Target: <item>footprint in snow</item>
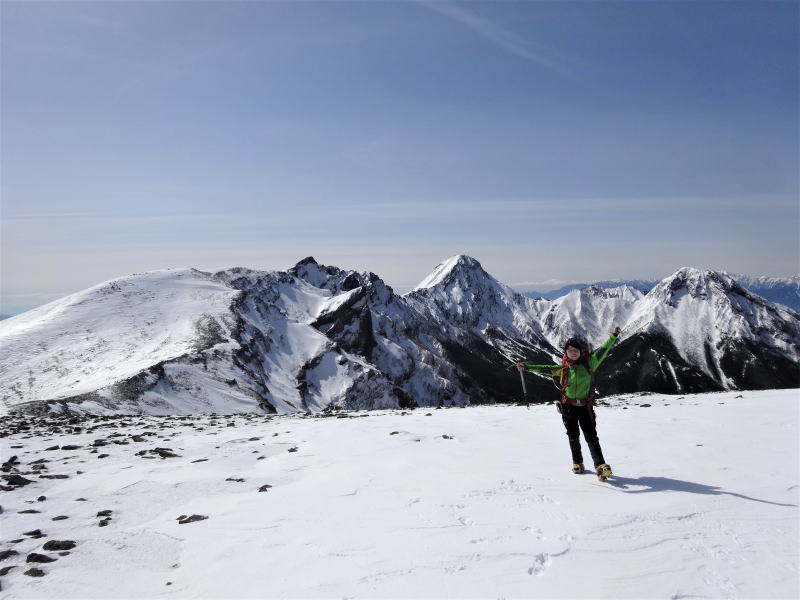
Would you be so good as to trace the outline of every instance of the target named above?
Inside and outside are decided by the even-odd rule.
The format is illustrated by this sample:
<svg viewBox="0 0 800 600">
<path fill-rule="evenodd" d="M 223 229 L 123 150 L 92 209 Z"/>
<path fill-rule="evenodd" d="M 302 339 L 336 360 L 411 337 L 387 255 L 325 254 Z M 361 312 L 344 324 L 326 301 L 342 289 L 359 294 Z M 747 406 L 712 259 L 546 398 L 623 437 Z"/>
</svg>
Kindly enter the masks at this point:
<svg viewBox="0 0 800 600">
<path fill-rule="evenodd" d="M 551 559 L 549 554 L 545 553 L 538 553 L 534 559 L 534 563 L 529 569 L 528 571 L 530 575 L 540 575 L 549 567 L 551 563 Z"/>
</svg>

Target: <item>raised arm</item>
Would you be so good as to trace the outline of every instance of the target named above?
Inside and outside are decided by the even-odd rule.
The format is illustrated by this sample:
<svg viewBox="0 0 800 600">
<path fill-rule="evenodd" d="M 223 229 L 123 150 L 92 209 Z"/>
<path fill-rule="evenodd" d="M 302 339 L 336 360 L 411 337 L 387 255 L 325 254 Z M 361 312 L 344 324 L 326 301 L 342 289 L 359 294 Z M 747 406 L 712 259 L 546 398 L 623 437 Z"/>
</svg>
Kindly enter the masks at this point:
<svg viewBox="0 0 800 600">
<path fill-rule="evenodd" d="M 621 333 L 621 329 L 619 327 L 615 327 L 614 331 L 611 335 L 590 357 L 590 366 L 594 372 L 605 359 L 611 348 L 618 338 Z"/>
</svg>

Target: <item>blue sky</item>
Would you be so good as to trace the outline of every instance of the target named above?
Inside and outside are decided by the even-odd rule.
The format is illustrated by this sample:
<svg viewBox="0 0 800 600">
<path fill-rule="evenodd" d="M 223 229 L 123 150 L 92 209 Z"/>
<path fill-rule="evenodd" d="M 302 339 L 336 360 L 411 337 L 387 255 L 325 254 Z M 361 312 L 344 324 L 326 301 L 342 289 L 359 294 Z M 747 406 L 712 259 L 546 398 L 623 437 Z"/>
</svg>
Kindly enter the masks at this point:
<svg viewBox="0 0 800 600">
<path fill-rule="evenodd" d="M 473 255 L 497 278 L 523 289 L 544 287 L 540 282 L 663 277 L 685 265 L 758 275 L 786 276 L 798 273 L 798 2 L 708 2 L 2 2 L 2 312 L 17 312 L 116 276 L 166 267 L 285 269 L 309 254 L 326 264 L 376 272 L 400 292 L 414 286 L 442 260 L 458 252 Z"/>
</svg>

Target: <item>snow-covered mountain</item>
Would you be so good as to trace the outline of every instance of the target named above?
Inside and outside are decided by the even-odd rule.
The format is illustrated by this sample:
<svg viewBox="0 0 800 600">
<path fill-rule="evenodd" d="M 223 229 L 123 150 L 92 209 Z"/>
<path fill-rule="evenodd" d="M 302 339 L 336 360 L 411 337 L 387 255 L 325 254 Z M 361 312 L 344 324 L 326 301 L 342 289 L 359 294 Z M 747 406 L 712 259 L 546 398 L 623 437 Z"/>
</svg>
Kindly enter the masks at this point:
<svg viewBox="0 0 800 600">
<path fill-rule="evenodd" d="M 635 365 L 638 373 L 636 384 L 647 389 L 674 392 L 702 389 L 800 387 L 800 319 L 797 313 L 779 304 L 772 303 L 746 290 L 727 274 L 688 268 L 683 268 L 661 282 L 636 305 L 625 326 L 623 341 L 618 350 L 615 379 L 627 382 L 618 388 L 625 389 L 630 381 L 619 361 Z"/>
<path fill-rule="evenodd" d="M 800 311 L 800 276 L 780 278 L 774 277 L 755 277 L 738 274 L 728 274 L 740 285 L 747 290 L 773 302 L 780 303 L 796 311 Z M 578 290 L 590 286 L 605 288 L 613 288 L 623 286 L 631 287 L 646 294 L 661 281 L 657 279 L 633 280 L 620 280 L 599 281 L 590 284 L 584 283 L 570 284 L 557 289 L 546 292 L 531 291 L 523 293 L 526 297 L 548 299 L 552 300 L 557 299 L 574 290 Z"/>
<path fill-rule="evenodd" d="M 656 279 L 632 280 L 616 279 L 618 280 L 605 280 L 588 283 L 579 283 L 569 284 L 556 289 L 544 292 L 534 291 L 529 291 L 524 293 L 525 297 L 553 300 L 557 299 L 569 293 L 574 290 L 579 290 L 591 286 L 602 288 L 615 288 L 625 286 L 630 287 L 644 293 L 649 292 L 660 280 Z"/>
<path fill-rule="evenodd" d="M 457 405 L 511 398 L 516 390 L 510 377 L 502 375 L 492 397 L 467 366 L 479 365 L 478 373 L 496 372 L 505 359 L 490 350 L 471 357 L 438 326 L 397 295 L 375 275 L 320 266 L 310 257 L 286 272 L 265 272 L 236 268 L 210 274 L 192 270 L 149 273 L 110 282 L 0 323 L 0 375 L 3 381 L 0 396 L 4 405 L 40 409 L 41 405 L 88 412 L 143 412 L 155 414 L 203 412 L 313 412 L 329 408 L 367 409 L 421 405 Z"/>
<path fill-rule="evenodd" d="M 580 289 L 575 289 L 548 304 L 546 310 L 541 315 L 542 328 L 552 345 L 560 348 L 565 340 L 574 336 L 586 341 L 592 348 L 596 348 L 608 338 L 611 328 L 616 325 L 622 326 L 627 323 L 636 305 L 643 297 L 642 292 L 635 288 L 626 285 L 613 288 L 604 288 L 597 286 L 590 286 Z"/>
<path fill-rule="evenodd" d="M 203 369 L 193 369 L 190 357 L 203 356 L 212 347 L 217 354 L 228 353 L 237 346 L 234 338 L 235 320 L 229 309 L 240 293 L 207 275 L 196 270 L 168 270 L 132 275 L 107 282 L 0 322 L 0 379 L 0 399 L 5 406 L 52 399 L 83 398 L 89 411 L 118 407 L 136 410 L 140 406 L 150 413 L 181 411 L 179 395 L 175 389 L 164 389 L 163 381 L 184 379 L 189 387 L 205 385 Z M 158 395 L 170 401 L 160 409 L 153 403 Z M 192 408 L 202 409 L 196 398 L 191 398 Z M 251 399 L 249 406 L 256 409 L 257 403 Z"/>
<path fill-rule="evenodd" d="M 376 275 L 320 265 L 309 256 L 287 271 L 256 271 L 238 267 L 213 274 L 192 270 L 158 271 L 114 280 L 0 323 L 0 397 L 4 409 L 59 410 L 100 413 L 141 412 L 156 414 L 211 412 L 316 412 L 328 409 L 367 409 L 512 401 L 520 397 L 519 379 L 512 362 L 547 363 L 559 360 L 563 340 L 576 335 L 596 348 L 617 324 L 625 331 L 603 368 L 603 393 L 643 391 L 678 392 L 798 386 L 800 319 L 797 313 L 746 291 L 726 274 L 686 268 L 662 281 L 646 295 L 628 286 L 577 289 L 554 301 L 526 298 L 494 279 L 475 259 L 460 254 L 443 262 L 407 295 L 399 296 Z M 534 400 L 552 399 L 556 392 L 549 379 L 530 375 L 528 388 Z"/>
<path fill-rule="evenodd" d="M 524 297 L 489 275 L 476 259 L 463 255 L 457 255 L 439 264 L 429 276 L 403 297 L 421 313 L 427 314 L 451 336 L 463 343 L 473 334 L 508 356 L 524 352 L 552 351 L 542 329 L 538 316 L 545 307 L 546 303 Z"/>
</svg>

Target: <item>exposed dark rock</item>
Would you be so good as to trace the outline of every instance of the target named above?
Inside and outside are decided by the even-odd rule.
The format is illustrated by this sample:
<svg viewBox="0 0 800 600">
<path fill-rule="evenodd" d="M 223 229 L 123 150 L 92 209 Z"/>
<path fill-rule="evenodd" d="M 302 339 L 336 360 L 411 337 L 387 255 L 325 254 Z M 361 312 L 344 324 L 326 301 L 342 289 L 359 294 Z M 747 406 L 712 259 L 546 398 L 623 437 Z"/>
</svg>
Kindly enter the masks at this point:
<svg viewBox="0 0 800 600">
<path fill-rule="evenodd" d="M 25 575 L 33 577 L 41 577 L 45 575 L 45 572 L 38 568 L 34 567 L 24 572 Z"/>
<path fill-rule="evenodd" d="M 2 475 L 2 478 L 11 486 L 21 487 L 29 484 L 34 482 L 21 476 L 17 474 L 12 474 L 10 475 Z"/>
<path fill-rule="evenodd" d="M 47 551 L 58 551 L 71 550 L 76 546 L 76 542 L 68 540 L 50 540 L 43 545 L 43 549 Z"/>
<path fill-rule="evenodd" d="M 110 522 L 111 519 L 107 518 L 102 520 L 98 523 L 99 528 L 100 527 L 104 527 L 107 526 Z"/>
<path fill-rule="evenodd" d="M 2 550 L 4 551 L 0 551 L 0 561 L 5 560 L 19 553 L 15 550 Z"/>
<path fill-rule="evenodd" d="M 99 517 L 110 517 L 113 511 L 110 509 L 106 509 L 108 510 L 102 510 L 98 512 L 96 516 Z"/>
<path fill-rule="evenodd" d="M 260 492 L 267 492 L 271 487 L 272 489 L 272 485 L 266 484 L 264 485 L 263 485 L 257 490 Z"/>
<path fill-rule="evenodd" d="M 40 511 L 33 509 L 28 509 L 24 510 L 18 511 L 18 514 L 35 514 L 40 513 Z"/>
<path fill-rule="evenodd" d="M 165 448 L 157 447 L 151 451 L 155 453 L 162 458 L 174 457 L 178 457 L 180 455 L 175 454 L 171 448 Z"/>
<path fill-rule="evenodd" d="M 208 516 L 202 515 L 194 514 L 188 517 L 185 517 L 182 519 L 179 518 L 179 524 L 186 524 L 207 519 L 208 519 Z"/>
<path fill-rule="evenodd" d="M 40 538 L 45 536 L 44 535 L 39 528 L 28 532 L 24 532 L 23 535 L 36 539 Z"/>
<path fill-rule="evenodd" d="M 27 556 L 26 563 L 49 563 L 58 560 L 49 556 L 37 553 L 31 553 Z"/>
<path fill-rule="evenodd" d="M 0 577 L 7 575 L 12 569 L 17 568 L 17 567 L 13 565 L 11 566 L 3 567 L 0 571 Z"/>
<path fill-rule="evenodd" d="M 56 521 L 65 520 L 69 518 L 68 516 L 64 515 L 60 515 L 52 518 L 51 520 Z"/>
</svg>

